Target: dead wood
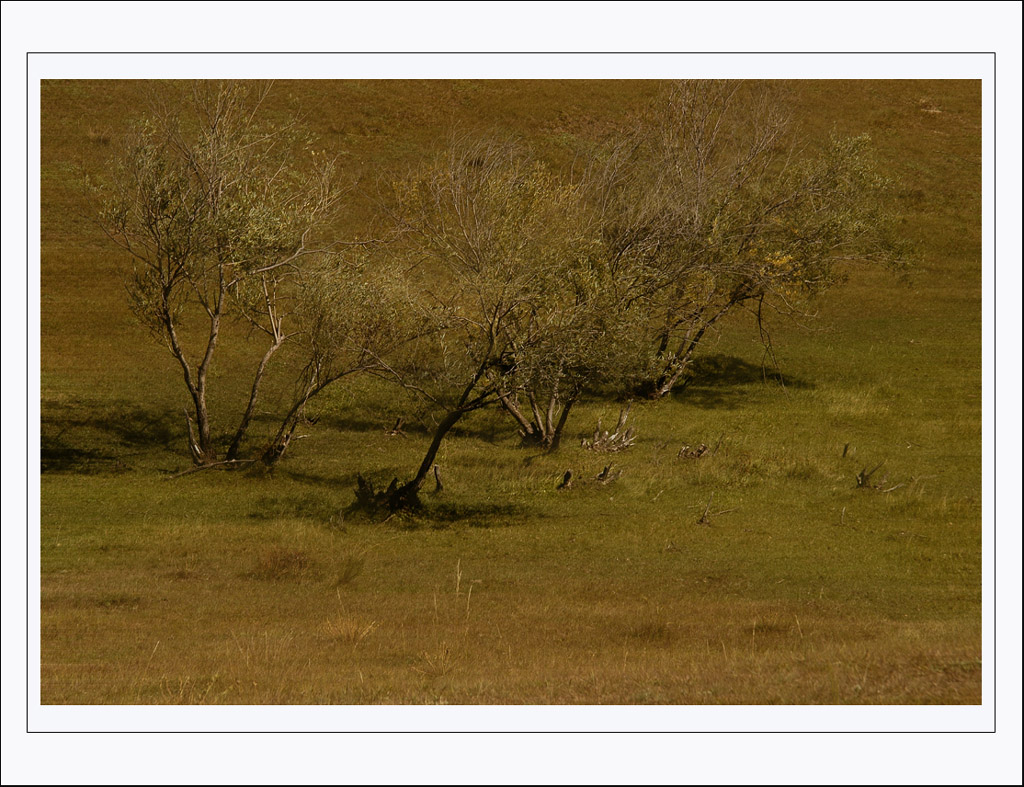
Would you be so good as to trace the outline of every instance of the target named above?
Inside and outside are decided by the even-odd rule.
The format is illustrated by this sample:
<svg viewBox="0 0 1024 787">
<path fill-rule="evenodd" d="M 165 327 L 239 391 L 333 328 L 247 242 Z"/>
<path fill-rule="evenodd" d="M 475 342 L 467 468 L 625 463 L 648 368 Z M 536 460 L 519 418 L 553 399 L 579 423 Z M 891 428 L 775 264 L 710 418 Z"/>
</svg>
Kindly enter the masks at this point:
<svg viewBox="0 0 1024 787">
<path fill-rule="evenodd" d="M 711 512 L 711 507 L 714 495 L 712 492 L 700 518 L 698 519 L 696 524 L 704 526 L 711 526 L 711 522 L 712 518 L 718 516 L 733 512 L 737 510 L 736 508 L 720 510 L 715 512 Z"/>
<path fill-rule="evenodd" d="M 875 488 L 870 483 L 871 476 L 876 472 L 884 465 L 886 460 L 882 460 L 881 462 L 869 471 L 868 471 L 866 466 L 857 474 L 856 478 L 857 488 Z"/>
<path fill-rule="evenodd" d="M 409 484 L 401 484 L 398 478 L 393 478 L 386 489 L 378 491 L 372 481 L 365 478 L 358 473 L 356 479 L 355 501 L 346 509 L 345 513 L 360 512 L 372 514 L 377 513 L 386 513 L 391 515 L 399 511 L 421 508 L 421 504 L 416 489 L 411 488 Z"/>
<path fill-rule="evenodd" d="M 407 437 L 407 436 L 403 428 L 404 424 L 404 417 L 398 417 L 394 425 L 391 429 L 385 431 L 386 434 L 390 436 L 396 436 Z"/>
<path fill-rule="evenodd" d="M 225 460 L 198 465 L 168 476 L 166 480 L 173 480 L 193 473 L 211 469 L 228 469 L 246 467 L 257 461 L 256 459 L 236 459 L 232 460 Z"/>
<path fill-rule="evenodd" d="M 614 432 L 602 431 L 600 419 L 590 441 L 584 439 L 581 444 L 583 448 L 597 452 L 616 452 L 624 450 L 633 445 L 636 439 L 635 430 L 631 427 L 625 427 L 631 407 L 631 402 L 625 408 L 621 409 Z"/>
<path fill-rule="evenodd" d="M 684 458 L 699 459 L 708 453 L 711 449 L 706 444 L 702 443 L 698 446 L 692 447 L 686 443 L 682 446 L 677 454 L 677 458 Z"/>
<path fill-rule="evenodd" d="M 611 472 L 612 465 L 608 464 L 595 478 L 595 481 L 603 485 L 606 485 L 613 482 L 619 478 L 623 472 L 621 468 L 615 472 Z"/>
</svg>

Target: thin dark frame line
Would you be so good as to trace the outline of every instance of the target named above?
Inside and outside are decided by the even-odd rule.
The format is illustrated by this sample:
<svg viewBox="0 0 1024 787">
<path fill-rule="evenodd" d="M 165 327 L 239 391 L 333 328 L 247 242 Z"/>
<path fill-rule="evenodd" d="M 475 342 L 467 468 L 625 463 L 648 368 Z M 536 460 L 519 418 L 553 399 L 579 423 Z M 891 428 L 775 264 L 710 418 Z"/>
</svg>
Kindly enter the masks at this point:
<svg viewBox="0 0 1024 787">
<path fill-rule="evenodd" d="M 25 72 L 26 88 L 25 102 L 26 110 L 25 128 L 26 132 L 26 206 L 29 206 L 31 175 L 29 168 L 29 141 L 30 123 L 29 114 L 31 78 L 30 71 L 32 55 L 68 54 L 81 55 L 198 55 L 210 54 L 231 56 L 246 55 L 272 56 L 277 55 L 354 55 L 358 56 L 407 54 L 414 55 L 478 55 L 482 54 L 503 55 L 603 55 L 727 55 L 746 54 L 769 55 L 930 55 L 934 54 L 955 55 L 979 55 L 990 54 L 992 58 L 992 246 L 992 293 L 996 293 L 996 228 L 997 214 L 996 207 L 997 152 L 996 141 L 997 129 L 996 116 L 998 105 L 996 99 L 996 51 L 901 51 L 897 52 L 861 51 L 831 52 L 810 51 L 776 52 L 740 51 L 728 52 L 495 52 L 247 52 L 198 52 L 178 51 L 156 52 L 113 51 L 93 52 L 53 51 L 27 51 Z M 995 591 L 997 563 L 994 559 L 996 548 L 997 530 L 993 520 L 992 541 L 992 730 L 940 731 L 946 733 L 969 733 L 994 734 L 997 729 L 997 697 L 996 686 L 998 671 L 996 661 L 998 653 L 996 646 L 997 633 L 996 618 L 997 595 Z M 26 734 L 81 732 L 76 730 L 58 731 L 30 731 L 29 674 L 29 578 L 30 560 L 28 548 L 25 555 L 26 566 L 26 689 L 26 706 L 25 710 Z M 31 327 L 29 323 L 30 292 L 26 287 L 26 404 L 29 400 L 29 341 Z M 733 733 L 828 733 L 832 731 L 811 730 L 799 731 L 766 731 L 748 730 L 716 731 L 703 730 L 690 732 L 714 734 Z M 994 412 L 996 395 L 996 366 L 995 362 L 996 332 L 992 331 L 992 403 Z M 26 468 L 31 467 L 30 456 L 31 447 L 29 439 L 30 420 L 26 418 Z M 28 253 L 29 247 L 30 216 L 26 210 L 26 269 L 29 267 Z M 207 730 L 195 730 L 166 731 L 168 732 L 230 733 L 247 731 Z M 904 730 L 856 731 L 862 734 L 886 734 L 908 732 Z M 83 731 L 102 734 L 111 733 L 146 733 L 138 730 Z M 992 431 L 992 459 L 994 468 L 996 457 L 997 430 Z M 412 730 L 371 731 L 353 731 L 374 734 L 384 733 L 417 732 Z M 29 476 L 27 472 L 26 477 L 26 505 L 30 499 Z M 30 522 L 26 516 L 26 543 L 28 546 Z M 300 732 L 325 732 L 316 730 L 302 731 L 274 731 L 265 730 L 257 732 Z M 992 495 L 994 504 L 996 480 L 992 473 Z M 496 731 L 444 731 L 447 732 L 475 732 L 484 733 Z M 686 733 L 678 731 L 631 731 L 638 732 L 665 732 Z M 546 731 L 533 730 L 520 732 L 558 732 L 553 730 Z M 630 731 L 618 731 L 603 730 L 595 732 L 605 733 Z M 993 322 L 995 319 L 995 300 L 993 295 Z M 982 161 L 982 175 L 986 170 Z"/>
<path fill-rule="evenodd" d="M 632 51 L 612 52 L 590 51 L 435 51 L 428 52 L 416 51 L 365 52 L 299 51 L 262 52 L 256 51 L 56 51 L 43 50 L 27 52 L 28 55 L 179 55 L 223 55 L 228 56 L 251 55 L 267 56 L 288 55 L 307 55 L 358 56 L 377 55 L 384 56 L 405 55 L 428 56 L 466 55 L 475 56 L 483 55 L 504 56 L 511 55 L 544 56 L 554 55 L 647 56 L 673 55 L 683 57 L 717 55 L 725 56 L 744 55 L 775 56 L 804 55 L 905 55 L 909 56 L 930 55 L 996 55 L 995 51 L 978 50 L 950 51 L 774 51 L 746 51 L 710 52 Z"/>
<path fill-rule="evenodd" d="M 29 194 L 31 180 L 28 141 L 29 136 L 30 80 L 30 53 L 26 53 L 25 78 L 26 82 L 25 97 L 25 170 L 26 174 L 25 189 L 26 287 L 25 299 L 26 311 L 26 333 L 25 337 L 26 353 L 25 385 L 27 410 L 30 402 L 29 355 L 30 327 L 29 323 L 30 295 L 28 281 L 30 262 L 28 258 L 30 241 Z M 26 493 L 26 545 L 25 558 L 26 580 L 25 665 L 25 714 L 26 734 L 30 734 L 29 725 L 30 704 L 29 697 L 30 688 L 29 675 L 29 593 L 30 559 L 28 546 L 30 542 L 30 518 L 27 513 L 30 499 L 29 480 L 30 456 L 31 447 L 30 438 L 30 419 L 26 417 L 25 427 L 26 445 L 26 475 L 25 479 Z M 41 407 L 40 407 L 40 433 L 42 428 Z M 42 529 L 40 509 L 40 543 Z M 40 248 L 40 279 L 42 265 Z M 40 567 L 40 587 L 41 585 L 41 565 Z M 39 329 L 41 335 L 41 316 Z M 41 510 L 41 489 L 40 491 L 40 508 Z M 40 346 L 40 363 L 42 351 Z"/>
</svg>

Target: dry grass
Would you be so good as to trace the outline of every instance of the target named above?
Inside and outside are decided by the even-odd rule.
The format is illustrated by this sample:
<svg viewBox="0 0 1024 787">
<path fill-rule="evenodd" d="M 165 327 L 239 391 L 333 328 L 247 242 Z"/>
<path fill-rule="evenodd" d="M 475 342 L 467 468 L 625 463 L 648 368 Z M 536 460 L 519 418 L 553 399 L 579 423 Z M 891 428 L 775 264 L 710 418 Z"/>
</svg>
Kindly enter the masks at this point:
<svg viewBox="0 0 1024 787">
<path fill-rule="evenodd" d="M 86 692 L 107 702 L 210 703 L 532 703 L 729 703 L 834 704 L 857 703 L 979 703 L 980 663 L 976 649 L 977 629 L 955 621 L 903 623 L 843 612 L 844 605 L 825 601 L 781 602 L 720 601 L 707 591 L 675 600 L 665 593 L 652 617 L 648 601 L 620 599 L 591 605 L 578 596 L 555 606 L 536 601 L 519 604 L 499 615 L 505 593 L 480 590 L 473 594 L 479 607 L 466 617 L 464 599 L 452 595 L 439 601 L 438 618 L 410 602 L 388 606 L 348 600 L 345 609 L 324 619 L 322 610 L 287 617 L 289 624 L 207 637 L 183 650 L 172 645 L 184 637 L 180 627 L 149 623 L 148 636 L 162 636 L 159 648 L 143 647 L 110 660 L 101 657 L 103 636 L 89 635 L 83 620 L 72 628 L 81 641 L 74 662 L 44 659 L 44 696 L 48 702 L 69 702 Z M 51 620 L 71 621 L 50 613 Z"/>
<path fill-rule="evenodd" d="M 255 579 L 266 580 L 278 580 L 299 578 L 307 574 L 311 569 L 313 564 L 309 556 L 302 550 L 291 549 L 279 547 L 274 547 L 264 551 L 258 558 L 254 567 L 249 575 Z"/>
</svg>

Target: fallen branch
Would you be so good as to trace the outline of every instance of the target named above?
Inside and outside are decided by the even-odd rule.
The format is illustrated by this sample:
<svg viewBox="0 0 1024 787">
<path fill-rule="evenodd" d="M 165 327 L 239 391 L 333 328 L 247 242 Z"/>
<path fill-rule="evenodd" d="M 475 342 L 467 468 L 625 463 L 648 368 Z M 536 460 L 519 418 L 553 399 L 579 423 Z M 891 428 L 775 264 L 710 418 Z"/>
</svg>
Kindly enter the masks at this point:
<svg viewBox="0 0 1024 787">
<path fill-rule="evenodd" d="M 713 492 L 710 497 L 702 515 L 698 520 L 697 524 L 702 525 L 710 525 L 710 520 L 709 513 L 714 494 Z"/>
<path fill-rule="evenodd" d="M 254 458 L 242 459 L 224 460 L 192 467 L 185 470 L 166 477 L 165 480 L 173 480 L 189 474 L 205 470 L 219 468 L 226 468 L 230 466 L 243 466 L 252 464 L 258 460 Z"/>
<path fill-rule="evenodd" d="M 733 512 L 739 509 L 735 508 L 722 510 L 712 513 L 710 510 L 714 495 L 714 493 L 712 493 L 700 518 L 698 519 L 696 524 L 704 526 L 711 526 L 711 518 Z"/>
</svg>

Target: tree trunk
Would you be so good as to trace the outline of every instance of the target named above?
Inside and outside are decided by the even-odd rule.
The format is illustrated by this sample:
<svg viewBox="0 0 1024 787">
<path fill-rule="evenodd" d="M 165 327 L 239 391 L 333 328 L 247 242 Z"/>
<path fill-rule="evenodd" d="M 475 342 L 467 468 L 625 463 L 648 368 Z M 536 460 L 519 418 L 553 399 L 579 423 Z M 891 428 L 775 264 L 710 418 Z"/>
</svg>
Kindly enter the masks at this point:
<svg viewBox="0 0 1024 787">
<path fill-rule="evenodd" d="M 208 309 L 210 325 L 205 354 L 196 371 L 195 395 L 197 426 L 199 430 L 199 444 L 204 457 L 203 462 L 211 462 L 216 460 L 211 438 L 211 431 L 205 395 L 209 369 L 219 338 L 220 325 L 226 288 L 222 266 L 219 272 L 219 289 L 213 311 Z"/>
<path fill-rule="evenodd" d="M 216 456 L 212 444 L 210 419 L 208 413 L 205 395 L 205 390 L 200 389 L 196 402 L 197 411 L 196 414 L 197 426 L 199 434 L 199 446 L 202 453 L 204 462 L 216 461 Z"/>
<path fill-rule="evenodd" d="M 713 314 L 708 315 L 713 306 L 709 303 L 691 316 L 691 323 L 674 356 L 655 380 L 644 381 L 639 387 L 638 394 L 644 398 L 659 399 L 669 394 L 689 367 L 693 357 L 707 331 L 736 305 L 752 297 L 748 291 L 746 285 L 741 284 L 733 292 L 726 302 L 717 307 Z M 659 335 L 657 357 L 663 357 L 669 343 L 669 332 L 666 330 Z M 674 324 L 680 325 L 681 321 Z"/>
<path fill-rule="evenodd" d="M 278 338 L 268 349 L 262 358 L 256 371 L 247 405 L 226 456 L 227 461 L 236 459 L 243 440 L 246 434 L 254 412 L 262 379 L 271 357 L 283 343 L 283 338 Z"/>
<path fill-rule="evenodd" d="M 661 398 L 669 394 L 685 371 L 688 365 L 684 363 L 675 364 L 675 368 L 670 371 L 666 371 L 656 382 L 652 398 Z"/>
<path fill-rule="evenodd" d="M 548 448 L 548 453 L 554 453 L 559 449 L 562 436 L 569 414 L 577 398 L 573 397 L 564 404 L 560 417 L 556 426 L 550 437 Z"/>
<path fill-rule="evenodd" d="M 447 414 L 436 428 L 430 445 L 415 477 L 410 481 L 398 488 L 393 495 L 392 507 L 402 507 L 418 504 L 418 493 L 432 470 L 437 453 L 444 438 L 466 411 L 462 410 L 454 410 Z"/>
<path fill-rule="evenodd" d="M 660 335 L 658 344 L 658 348 L 655 356 L 662 359 L 667 351 L 669 342 L 669 330 L 666 328 Z"/>
<path fill-rule="evenodd" d="M 524 442 L 540 442 L 542 437 L 538 432 L 537 428 L 532 422 L 527 419 L 518 406 L 517 402 L 509 394 L 499 394 L 499 401 L 502 406 L 516 422 L 520 428 L 520 434 Z"/>
<path fill-rule="evenodd" d="M 533 422 L 528 420 L 514 399 L 508 395 L 500 395 L 499 400 L 503 407 L 512 417 L 520 427 L 519 432 L 524 445 L 539 446 L 550 454 L 558 450 L 562 434 L 571 409 L 578 396 L 574 395 L 559 408 L 560 403 L 556 392 L 551 395 L 543 415 L 538 403 L 536 393 L 530 392 L 529 397 L 534 418 Z M 555 417 L 556 413 L 558 418 L 556 423 Z"/>
<path fill-rule="evenodd" d="M 351 373 L 350 370 L 326 378 L 315 384 L 307 382 L 304 392 L 297 397 L 289 411 L 284 417 L 275 436 L 266 448 L 261 458 L 268 467 L 272 467 L 284 454 L 289 441 L 304 413 L 305 405 L 332 383 Z"/>
<path fill-rule="evenodd" d="M 415 477 L 407 483 L 400 485 L 397 478 L 392 481 L 386 492 L 372 495 L 372 501 L 375 506 L 385 503 L 392 511 L 420 506 L 418 494 L 433 467 L 437 453 L 444 438 L 462 416 L 487 404 L 492 398 L 500 396 L 497 389 L 487 388 L 475 397 L 472 396 L 484 374 L 494 362 L 493 356 L 489 352 L 464 390 L 457 403 L 444 417 L 436 428 L 426 454 Z M 356 506 L 362 506 L 367 498 L 362 488 L 357 494 Z M 364 481 L 360 486 L 372 490 L 371 486 Z"/>
<path fill-rule="evenodd" d="M 191 417 L 187 418 L 190 451 L 195 465 L 203 465 L 217 460 L 212 446 L 210 425 L 205 396 L 205 370 L 201 368 L 198 383 L 193 377 L 192 369 L 178 340 L 176 328 L 169 305 L 169 291 L 165 289 L 163 296 L 162 321 L 168 347 L 181 367 L 186 386 L 193 401 L 196 428 L 198 432 L 198 437 L 193 431 Z"/>
</svg>

